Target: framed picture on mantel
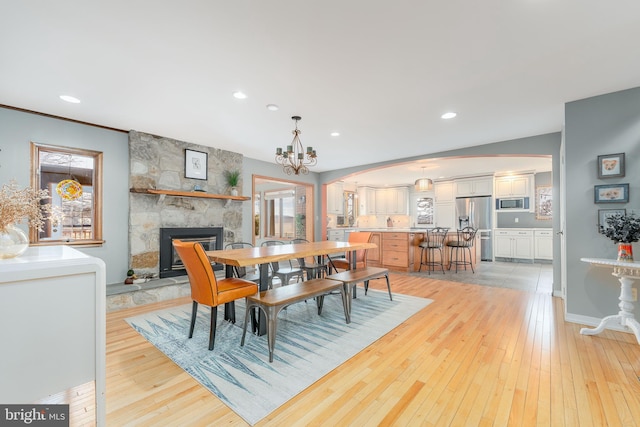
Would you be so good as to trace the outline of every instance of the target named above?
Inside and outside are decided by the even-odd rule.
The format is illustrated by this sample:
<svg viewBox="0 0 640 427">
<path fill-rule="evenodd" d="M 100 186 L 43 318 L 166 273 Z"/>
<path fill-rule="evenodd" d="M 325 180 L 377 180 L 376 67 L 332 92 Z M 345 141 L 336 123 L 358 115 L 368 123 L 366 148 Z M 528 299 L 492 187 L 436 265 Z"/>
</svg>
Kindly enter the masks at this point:
<svg viewBox="0 0 640 427">
<path fill-rule="evenodd" d="M 208 154 L 204 152 L 197 151 L 188 149 L 185 149 L 185 177 L 190 178 L 203 180 L 207 180 L 208 158 Z"/>
</svg>

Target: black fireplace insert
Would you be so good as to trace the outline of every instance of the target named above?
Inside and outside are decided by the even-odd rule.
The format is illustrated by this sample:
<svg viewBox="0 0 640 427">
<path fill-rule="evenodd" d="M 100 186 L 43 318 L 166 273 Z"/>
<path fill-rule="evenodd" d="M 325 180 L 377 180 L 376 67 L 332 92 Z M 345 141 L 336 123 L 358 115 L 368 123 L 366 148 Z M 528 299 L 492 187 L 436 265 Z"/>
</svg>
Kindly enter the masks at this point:
<svg viewBox="0 0 640 427">
<path fill-rule="evenodd" d="M 159 262 L 160 266 L 159 277 L 164 278 L 186 275 L 186 270 L 172 244 L 173 239 L 178 239 L 184 241 L 193 241 L 200 242 L 203 246 L 205 250 L 218 250 L 223 248 L 223 227 L 204 227 L 202 228 L 160 228 L 160 249 Z M 223 269 L 223 264 L 212 263 L 213 270 L 219 270 Z"/>
</svg>

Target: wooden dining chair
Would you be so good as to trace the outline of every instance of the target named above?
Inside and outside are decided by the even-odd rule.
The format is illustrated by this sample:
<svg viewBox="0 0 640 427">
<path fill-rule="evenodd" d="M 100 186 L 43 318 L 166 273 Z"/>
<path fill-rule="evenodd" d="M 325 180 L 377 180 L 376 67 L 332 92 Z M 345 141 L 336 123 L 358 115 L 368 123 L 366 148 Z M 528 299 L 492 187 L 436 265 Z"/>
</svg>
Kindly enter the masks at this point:
<svg viewBox="0 0 640 427">
<path fill-rule="evenodd" d="M 184 242 L 174 238 L 173 245 L 187 272 L 191 289 L 191 296 L 193 301 L 189 337 L 192 338 L 197 314 L 198 303 L 211 307 L 211 315 L 209 345 L 209 350 L 213 350 L 215 341 L 215 335 L 217 320 L 217 306 L 258 293 L 258 288 L 256 283 L 239 278 L 226 278 L 218 281 L 204 249 L 199 242 Z"/>
<path fill-rule="evenodd" d="M 338 273 L 338 269 L 347 270 L 351 270 L 351 260 L 352 252 L 348 251 L 343 258 L 329 258 L 328 264 L 330 271 L 332 267 Z M 370 241 L 372 234 L 371 232 L 350 232 L 348 240 L 349 243 L 366 243 Z M 367 249 L 356 250 L 356 269 L 366 267 L 367 263 L 366 254 L 367 256 Z"/>
</svg>

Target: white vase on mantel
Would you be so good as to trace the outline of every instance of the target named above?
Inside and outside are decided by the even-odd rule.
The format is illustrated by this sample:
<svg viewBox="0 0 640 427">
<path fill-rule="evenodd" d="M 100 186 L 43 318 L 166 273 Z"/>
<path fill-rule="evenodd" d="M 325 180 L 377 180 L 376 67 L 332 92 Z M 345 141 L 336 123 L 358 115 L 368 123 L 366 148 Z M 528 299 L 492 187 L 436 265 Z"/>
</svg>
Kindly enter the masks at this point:
<svg viewBox="0 0 640 427">
<path fill-rule="evenodd" d="M 238 196 L 238 191 L 237 187 L 231 187 L 231 188 L 230 192 L 231 196 Z"/>
</svg>

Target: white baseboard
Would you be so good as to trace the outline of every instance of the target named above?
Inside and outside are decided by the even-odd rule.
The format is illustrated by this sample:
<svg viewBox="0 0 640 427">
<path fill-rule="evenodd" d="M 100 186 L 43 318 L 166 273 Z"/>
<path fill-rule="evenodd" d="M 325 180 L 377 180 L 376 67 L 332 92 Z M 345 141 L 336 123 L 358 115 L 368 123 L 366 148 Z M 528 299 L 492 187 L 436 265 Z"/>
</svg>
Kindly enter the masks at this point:
<svg viewBox="0 0 640 427">
<path fill-rule="evenodd" d="M 566 313 L 565 320 L 568 322 L 590 326 L 595 327 L 599 325 L 601 321 L 601 319 L 593 317 L 580 315 L 576 314 Z M 621 325 L 609 325 L 608 329 L 622 332 L 626 332 L 630 333 L 630 331 L 625 328 Z"/>
</svg>

